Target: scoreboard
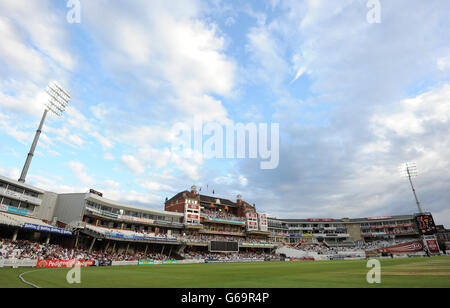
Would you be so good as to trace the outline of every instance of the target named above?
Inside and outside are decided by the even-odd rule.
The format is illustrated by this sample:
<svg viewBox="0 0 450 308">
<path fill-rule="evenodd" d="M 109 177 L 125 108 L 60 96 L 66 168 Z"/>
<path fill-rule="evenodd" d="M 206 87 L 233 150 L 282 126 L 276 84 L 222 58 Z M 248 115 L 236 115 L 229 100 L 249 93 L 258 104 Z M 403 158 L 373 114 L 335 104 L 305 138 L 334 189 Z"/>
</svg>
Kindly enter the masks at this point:
<svg viewBox="0 0 450 308">
<path fill-rule="evenodd" d="M 434 220 L 431 214 L 420 214 L 415 217 L 416 221 L 419 232 L 422 235 L 434 235 L 436 232 L 436 227 L 434 221 Z"/>
<path fill-rule="evenodd" d="M 90 193 L 98 195 L 99 197 L 103 197 L 103 193 L 100 192 L 93 189 L 90 189 L 89 191 Z"/>
<path fill-rule="evenodd" d="M 209 244 L 209 251 L 212 252 L 238 252 L 239 250 L 239 246 L 237 240 L 236 242 L 220 241 L 210 241 Z"/>
</svg>

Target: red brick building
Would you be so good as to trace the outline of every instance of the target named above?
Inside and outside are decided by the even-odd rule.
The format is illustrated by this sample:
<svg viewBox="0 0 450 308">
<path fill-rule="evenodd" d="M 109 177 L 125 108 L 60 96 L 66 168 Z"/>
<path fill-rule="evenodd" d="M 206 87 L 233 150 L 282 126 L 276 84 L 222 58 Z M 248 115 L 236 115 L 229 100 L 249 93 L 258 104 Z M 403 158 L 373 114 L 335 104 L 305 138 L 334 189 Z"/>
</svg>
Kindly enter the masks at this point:
<svg viewBox="0 0 450 308">
<path fill-rule="evenodd" d="M 256 239 L 267 240 L 270 233 L 266 230 L 248 230 L 248 215 L 258 217 L 255 205 L 252 205 L 242 199 L 240 195 L 237 196 L 236 201 L 232 201 L 228 199 L 212 196 L 203 195 L 198 192 L 196 186 L 192 186 L 190 191 L 186 190 L 178 193 L 170 199 L 166 199 L 165 204 L 165 210 L 180 213 L 184 213 L 184 221 L 187 235 L 206 235 L 248 238 L 249 236 Z"/>
</svg>

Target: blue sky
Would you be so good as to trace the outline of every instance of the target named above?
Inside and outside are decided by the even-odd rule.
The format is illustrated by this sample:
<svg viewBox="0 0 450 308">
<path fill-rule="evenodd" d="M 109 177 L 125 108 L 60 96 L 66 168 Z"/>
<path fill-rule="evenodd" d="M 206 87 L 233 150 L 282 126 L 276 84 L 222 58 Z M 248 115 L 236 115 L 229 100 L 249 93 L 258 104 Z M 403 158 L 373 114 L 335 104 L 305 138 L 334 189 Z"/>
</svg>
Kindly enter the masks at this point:
<svg viewBox="0 0 450 308">
<path fill-rule="evenodd" d="M 277 217 L 354 217 L 414 213 L 415 206 L 408 182 L 399 175 L 398 168 L 402 162 L 415 161 L 421 174 L 415 181 L 424 208 L 433 212 L 438 223 L 450 224 L 450 175 L 445 172 L 450 166 L 450 80 L 450 4 L 445 1 L 380 1 L 381 23 L 369 23 L 367 0 L 245 1 L 85 1 L 81 0 L 81 22 L 70 24 L 66 18 L 69 9 L 64 1 L 33 1 L 1 0 L 0 8 L 0 174 L 18 179 L 46 100 L 43 91 L 50 80 L 57 80 L 71 93 L 72 101 L 63 118 L 48 118 L 27 178 L 28 183 L 56 192 L 78 192 L 96 188 L 109 198 L 162 209 L 164 199 L 194 184 L 233 200 L 238 193 L 261 211 Z M 170 130 L 176 122 L 190 123 L 196 115 L 215 122 L 280 123 L 280 164 L 275 170 L 261 170 L 257 159 L 203 159 L 194 153 L 192 157 L 181 157 L 170 151 Z"/>
</svg>

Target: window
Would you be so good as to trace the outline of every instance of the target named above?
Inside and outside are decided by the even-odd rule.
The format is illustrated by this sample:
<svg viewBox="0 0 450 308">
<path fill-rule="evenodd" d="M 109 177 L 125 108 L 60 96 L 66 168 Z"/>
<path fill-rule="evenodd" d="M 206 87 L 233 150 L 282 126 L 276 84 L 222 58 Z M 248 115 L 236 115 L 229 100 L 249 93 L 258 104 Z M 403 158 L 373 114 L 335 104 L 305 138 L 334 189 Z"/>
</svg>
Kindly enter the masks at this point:
<svg viewBox="0 0 450 308">
<path fill-rule="evenodd" d="M 14 191 L 19 193 L 23 193 L 24 191 L 25 190 L 18 187 L 11 185 L 8 187 L 9 190 Z"/>
<path fill-rule="evenodd" d="M 7 198 L 4 198 L 3 203 L 5 205 L 14 207 L 18 207 L 20 202 L 19 201 Z"/>
<path fill-rule="evenodd" d="M 102 206 L 101 208 L 103 211 L 110 212 L 112 211 L 112 208 L 106 206 Z"/>
<path fill-rule="evenodd" d="M 37 198 L 38 197 L 38 193 L 34 192 L 35 191 L 25 190 L 25 195 L 26 195 Z"/>
<path fill-rule="evenodd" d="M 100 209 L 102 207 L 96 203 L 90 201 L 86 201 L 86 205 L 88 205 L 88 206 L 96 209 Z"/>
<path fill-rule="evenodd" d="M 24 203 L 20 205 L 20 208 L 33 212 L 35 207 L 36 206 L 26 203 Z"/>
</svg>

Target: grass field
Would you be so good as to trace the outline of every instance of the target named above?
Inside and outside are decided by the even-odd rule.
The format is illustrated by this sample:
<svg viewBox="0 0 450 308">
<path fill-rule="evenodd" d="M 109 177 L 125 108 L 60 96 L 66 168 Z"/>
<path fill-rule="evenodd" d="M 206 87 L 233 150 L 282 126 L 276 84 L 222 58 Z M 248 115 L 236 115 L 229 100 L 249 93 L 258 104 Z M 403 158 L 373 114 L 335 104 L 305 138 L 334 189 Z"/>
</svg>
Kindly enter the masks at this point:
<svg viewBox="0 0 450 308">
<path fill-rule="evenodd" d="M 154 265 L 134 267 L 117 267 L 85 268 L 81 269 L 81 284 L 67 284 L 66 275 L 70 269 L 65 268 L 59 269 L 0 269 L 0 288 L 15 287 L 28 288 L 29 286 L 20 281 L 19 274 L 29 272 L 22 276 L 26 280 L 44 288 L 60 287 L 79 288 L 113 288 L 117 287 L 150 288 L 158 287 L 165 288 L 270 288 L 347 287 L 388 287 L 403 288 L 450 287 L 450 257 L 437 257 L 433 258 L 381 259 L 381 284 L 367 284 L 366 275 L 369 270 L 366 266 L 367 261 L 315 261 L 247 263 L 217 264 L 167 265 Z"/>
</svg>

